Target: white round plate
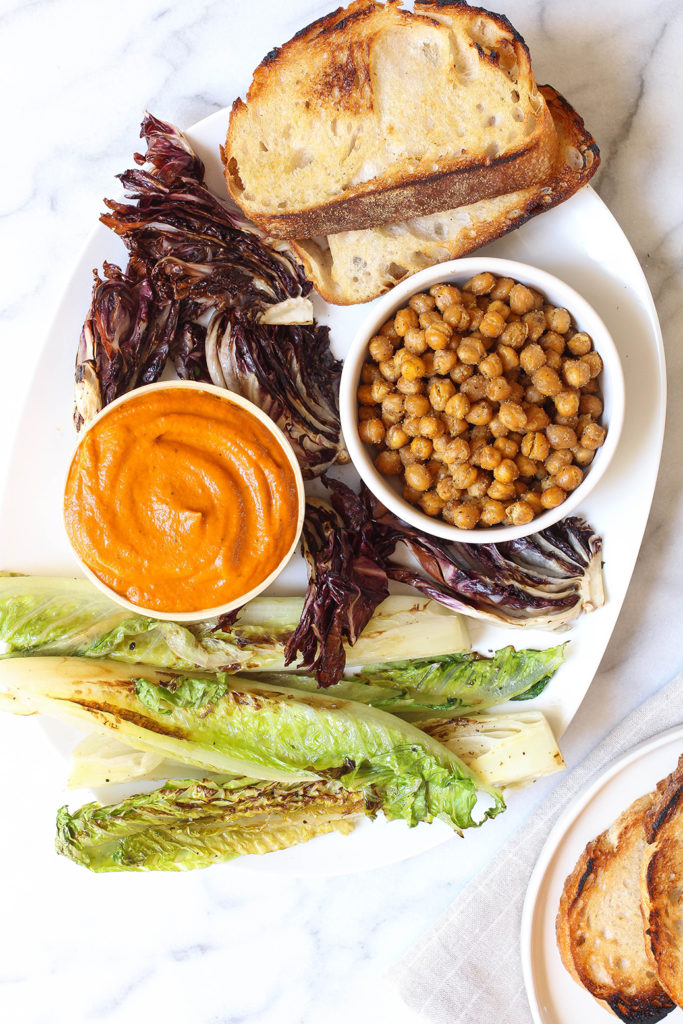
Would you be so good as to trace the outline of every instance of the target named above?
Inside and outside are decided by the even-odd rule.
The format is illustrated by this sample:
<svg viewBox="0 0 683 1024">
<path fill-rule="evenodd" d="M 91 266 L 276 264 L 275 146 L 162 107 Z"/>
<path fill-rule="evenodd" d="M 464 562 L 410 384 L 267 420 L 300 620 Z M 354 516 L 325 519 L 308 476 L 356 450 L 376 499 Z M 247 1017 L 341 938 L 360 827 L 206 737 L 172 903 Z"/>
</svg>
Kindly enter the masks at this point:
<svg viewBox="0 0 683 1024">
<path fill-rule="evenodd" d="M 619 225 L 592 189 L 586 186 L 575 197 L 476 253 L 514 259 L 551 271 L 586 297 L 605 322 L 619 348 L 625 377 L 626 411 L 620 444 L 608 471 L 580 510 L 604 539 L 605 582 L 608 599 L 604 607 L 579 619 L 573 629 L 559 637 L 545 631 L 496 627 L 470 619 L 471 646 L 483 653 L 506 645 L 544 647 L 569 638 L 568 659 L 533 706 L 546 714 L 557 736 L 561 736 L 574 715 L 596 671 L 616 621 L 633 570 L 650 507 L 661 451 L 665 410 L 665 370 L 661 334 L 653 301 L 638 261 Z M 12 450 L 4 452 L 6 488 L 0 496 L 0 568 L 42 575 L 79 575 L 78 567 L 63 529 L 61 511 L 64 474 L 76 439 L 71 421 L 74 360 L 82 323 L 90 301 L 92 270 L 106 260 L 125 263 L 127 255 L 119 238 L 103 226 L 98 226 L 83 250 L 49 331 Z M 317 841 L 262 858 L 244 858 L 244 865 L 265 871 L 330 875 L 391 863 L 414 855 L 443 841 L 452 833 L 439 824 L 412 829 L 378 820 L 359 827 L 350 837 L 324 837 L 326 856 L 320 859 Z M 208 186 L 221 196 L 225 195 L 218 146 L 224 141 L 229 115 L 227 108 L 203 120 L 185 133 L 206 165 Z M 330 307 L 315 296 L 316 316 L 330 325 L 333 351 L 343 358 L 368 306 Z M 283 594 L 304 592 L 306 584 L 305 564 L 299 556 L 292 561 L 270 592 Z M 64 778 L 68 774 L 67 753 L 73 738 L 58 724 L 46 723 L 46 732 L 65 752 Z M 114 181 L 101 183 L 103 195 L 115 195 Z"/>
<path fill-rule="evenodd" d="M 614 762 L 576 799 L 555 824 L 540 855 L 530 880 L 522 913 L 521 950 L 524 980 L 535 1024 L 605 1024 L 616 1019 L 573 980 L 562 964 L 555 937 L 555 919 L 564 882 L 575 866 L 587 843 L 601 833 L 636 799 L 649 792 L 676 767 L 679 755 L 683 752 L 683 725 L 678 725 L 640 744 Z M 683 1021 L 683 1010 L 677 1009 L 665 1018 L 673 1024 Z"/>
</svg>

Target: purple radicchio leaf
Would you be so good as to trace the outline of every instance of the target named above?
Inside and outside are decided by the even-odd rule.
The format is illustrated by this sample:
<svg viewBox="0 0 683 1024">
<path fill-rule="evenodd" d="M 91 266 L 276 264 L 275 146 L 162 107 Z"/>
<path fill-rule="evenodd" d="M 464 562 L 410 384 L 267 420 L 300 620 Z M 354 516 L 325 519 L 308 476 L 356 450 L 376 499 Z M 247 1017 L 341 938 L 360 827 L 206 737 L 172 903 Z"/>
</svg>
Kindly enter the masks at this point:
<svg viewBox="0 0 683 1024">
<path fill-rule="evenodd" d="M 339 681 L 343 673 L 346 659 L 343 643 L 344 639 L 352 646 L 371 618 L 376 608 L 388 595 L 387 575 L 376 559 L 372 544 L 372 525 L 368 520 L 357 495 L 338 481 L 329 481 L 332 491 L 332 506 L 316 499 L 308 499 L 304 524 L 302 548 L 309 567 L 309 585 L 299 625 L 285 646 L 285 663 L 290 664 L 299 653 L 302 667 L 314 670 L 319 685 L 326 688 Z"/>
<path fill-rule="evenodd" d="M 204 166 L 178 130 L 147 113 L 140 132 L 147 145 L 146 153 L 134 155 L 138 166 L 119 175 L 125 191 L 124 201 L 104 200 L 108 210 L 100 220 L 121 237 L 130 255 L 127 269 L 108 268 L 105 282 L 96 277 L 90 312 L 84 326 L 77 358 L 75 423 L 78 428 L 114 398 L 133 387 L 158 380 L 170 358 L 180 378 L 217 383 L 249 395 L 286 430 L 306 477 L 316 476 L 344 454 L 338 411 L 338 391 L 341 366 L 330 353 L 328 329 L 315 324 L 277 323 L 281 303 L 288 304 L 288 318 L 312 318 L 310 301 L 305 298 L 312 286 L 283 243 L 269 244 L 242 216 L 223 205 L 204 185 Z M 228 385 L 219 364 L 216 332 L 219 326 L 221 343 L 234 325 L 235 343 L 241 352 Z M 206 325 L 212 317 L 213 332 L 208 339 Z M 268 314 L 272 323 L 260 322 Z"/>
</svg>

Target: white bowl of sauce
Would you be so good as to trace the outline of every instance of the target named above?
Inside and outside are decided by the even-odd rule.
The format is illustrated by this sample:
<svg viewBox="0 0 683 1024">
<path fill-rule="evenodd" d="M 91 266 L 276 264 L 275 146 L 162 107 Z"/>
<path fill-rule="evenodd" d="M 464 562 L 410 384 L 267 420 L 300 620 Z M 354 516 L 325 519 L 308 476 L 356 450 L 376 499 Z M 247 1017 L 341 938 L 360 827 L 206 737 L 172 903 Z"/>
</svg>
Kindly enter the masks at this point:
<svg viewBox="0 0 683 1024">
<path fill-rule="evenodd" d="M 266 588 L 284 568 L 297 546 L 303 523 L 306 497 L 300 468 L 284 433 L 256 405 L 236 394 L 202 382 L 172 381 L 143 386 L 113 401 L 82 431 L 66 479 L 63 522 L 84 574 L 106 594 L 131 611 L 159 619 L 187 622 L 220 616 L 246 603 Z"/>
</svg>

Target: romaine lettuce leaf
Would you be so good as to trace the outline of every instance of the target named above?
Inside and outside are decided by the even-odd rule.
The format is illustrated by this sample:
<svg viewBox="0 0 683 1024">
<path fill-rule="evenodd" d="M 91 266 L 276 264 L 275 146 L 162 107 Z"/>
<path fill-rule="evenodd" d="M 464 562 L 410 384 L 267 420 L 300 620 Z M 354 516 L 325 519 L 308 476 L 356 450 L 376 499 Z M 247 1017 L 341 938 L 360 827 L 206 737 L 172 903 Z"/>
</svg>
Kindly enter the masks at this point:
<svg viewBox="0 0 683 1024">
<path fill-rule="evenodd" d="M 349 789 L 360 789 L 375 798 L 388 818 L 400 818 L 412 825 L 439 817 L 458 830 L 478 824 L 504 809 L 503 797 L 493 788 L 480 785 L 476 775 L 450 750 L 412 725 L 369 705 L 233 677 L 227 677 L 230 688 L 224 695 L 196 708 L 196 687 L 183 678 L 144 667 L 78 658 L 28 658 L 0 661 L 0 697 L 19 712 L 40 711 L 94 728 L 113 730 L 130 745 L 209 770 L 285 782 L 333 778 Z M 156 685 L 158 698 L 167 704 L 160 710 L 152 708 L 148 690 Z M 140 679 L 145 679 L 146 702 L 139 699 Z M 484 798 L 474 817 L 479 791 Z"/>
</svg>

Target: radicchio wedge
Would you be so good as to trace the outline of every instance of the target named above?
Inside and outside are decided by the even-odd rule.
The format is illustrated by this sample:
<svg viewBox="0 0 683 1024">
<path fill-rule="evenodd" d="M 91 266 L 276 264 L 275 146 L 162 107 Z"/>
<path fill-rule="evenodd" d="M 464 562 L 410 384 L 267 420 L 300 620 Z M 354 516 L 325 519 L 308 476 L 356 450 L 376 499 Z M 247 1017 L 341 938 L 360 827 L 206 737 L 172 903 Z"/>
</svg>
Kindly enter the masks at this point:
<svg viewBox="0 0 683 1024">
<path fill-rule="evenodd" d="M 76 365 L 75 421 L 77 430 L 117 396 L 136 386 L 157 381 L 170 358 L 182 379 L 210 381 L 226 387 L 224 368 L 230 365 L 230 387 L 261 405 L 287 432 L 306 477 L 315 476 L 344 454 L 337 401 L 341 365 L 330 352 L 328 329 L 315 324 L 309 293 L 311 284 L 282 242 L 273 247 L 237 213 L 225 207 L 204 185 L 204 165 L 177 129 L 147 114 L 140 131 L 147 144 L 146 154 L 134 156 L 138 166 L 119 176 L 126 192 L 124 201 L 104 200 L 108 210 L 100 220 L 122 238 L 130 256 L 125 270 L 106 263 L 103 280 L 96 274 L 91 306 L 82 331 Z M 278 397 L 270 399 L 277 379 Z M 232 337 L 235 353 L 226 341 Z"/>
</svg>

